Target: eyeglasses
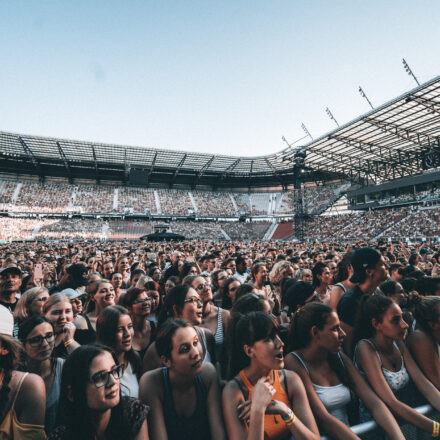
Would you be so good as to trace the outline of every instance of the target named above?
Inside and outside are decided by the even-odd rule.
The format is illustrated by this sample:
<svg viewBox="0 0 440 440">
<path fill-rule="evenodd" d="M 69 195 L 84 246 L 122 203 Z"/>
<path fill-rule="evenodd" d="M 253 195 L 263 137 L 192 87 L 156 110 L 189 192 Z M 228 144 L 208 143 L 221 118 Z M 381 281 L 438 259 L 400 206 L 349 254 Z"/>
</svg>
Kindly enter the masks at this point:
<svg viewBox="0 0 440 440">
<path fill-rule="evenodd" d="M 185 300 L 184 299 L 184 303 L 195 303 L 198 307 L 202 307 L 203 303 L 201 299 L 193 297 L 192 297 Z"/>
<path fill-rule="evenodd" d="M 110 374 L 115 380 L 120 381 L 118 380 L 122 377 L 123 371 L 123 367 L 125 367 L 121 364 L 116 366 L 112 369 L 108 371 L 104 372 L 99 372 L 95 374 L 89 379 L 90 383 L 94 384 L 96 388 L 100 388 L 108 385 L 110 377 Z"/>
<path fill-rule="evenodd" d="M 45 302 L 49 299 L 48 298 L 46 295 L 45 297 L 35 298 L 34 301 Z"/>
<path fill-rule="evenodd" d="M 55 336 L 53 332 L 49 332 L 44 336 L 35 336 L 24 341 L 30 344 L 29 345 L 33 347 L 40 347 L 45 339 L 48 344 L 53 341 Z"/>
<path fill-rule="evenodd" d="M 211 284 L 199 284 L 195 289 L 199 291 L 202 291 L 206 289 L 210 289 L 211 288 Z"/>
<path fill-rule="evenodd" d="M 230 286 L 229 291 L 234 291 L 238 290 L 239 287 L 237 286 L 235 287 L 231 287 Z"/>
<path fill-rule="evenodd" d="M 152 298 L 150 297 L 145 297 L 147 298 L 136 300 L 132 303 L 135 304 L 142 304 L 146 302 L 151 302 L 152 300 Z"/>
</svg>

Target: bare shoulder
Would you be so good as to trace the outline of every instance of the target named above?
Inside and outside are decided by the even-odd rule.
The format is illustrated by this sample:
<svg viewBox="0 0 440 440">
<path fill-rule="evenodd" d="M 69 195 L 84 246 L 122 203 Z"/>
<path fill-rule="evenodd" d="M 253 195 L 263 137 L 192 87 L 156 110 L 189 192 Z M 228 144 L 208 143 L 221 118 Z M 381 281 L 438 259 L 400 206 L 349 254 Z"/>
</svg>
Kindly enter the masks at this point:
<svg viewBox="0 0 440 440">
<path fill-rule="evenodd" d="M 420 330 L 417 329 L 409 334 L 406 341 L 409 346 L 414 346 L 419 344 L 422 343 L 426 344 L 427 342 L 434 343 L 432 339 L 424 332 Z"/>
<path fill-rule="evenodd" d="M 300 377 L 296 372 L 289 370 L 284 370 L 285 374 L 285 379 L 289 388 L 293 387 L 297 388 L 298 387 L 303 387 L 303 383 Z"/>
<path fill-rule="evenodd" d="M 229 380 L 223 389 L 222 393 L 223 397 L 226 401 L 230 400 L 233 401 L 241 397 L 241 400 L 244 400 L 244 398 L 241 390 L 236 380 Z"/>
<path fill-rule="evenodd" d="M 209 362 L 204 362 L 202 365 L 201 372 L 200 374 L 205 384 L 210 385 L 213 381 L 217 381 L 218 379 L 217 373 L 215 368 L 213 364 Z"/>
<path fill-rule="evenodd" d="M 162 368 L 156 368 L 158 369 L 151 370 L 144 373 L 141 377 L 139 384 L 140 387 L 152 387 L 156 388 L 160 383 L 161 385 L 162 377 Z"/>
</svg>

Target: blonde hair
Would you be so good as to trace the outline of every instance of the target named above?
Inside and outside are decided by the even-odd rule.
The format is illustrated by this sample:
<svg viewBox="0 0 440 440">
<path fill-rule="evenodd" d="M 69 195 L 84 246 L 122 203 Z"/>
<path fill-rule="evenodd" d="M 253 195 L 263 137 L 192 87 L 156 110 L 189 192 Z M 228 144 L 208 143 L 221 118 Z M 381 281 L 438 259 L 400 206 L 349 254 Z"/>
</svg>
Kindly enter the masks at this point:
<svg viewBox="0 0 440 440">
<path fill-rule="evenodd" d="M 13 315 L 15 321 L 22 321 L 26 319 L 30 316 L 29 311 L 30 306 L 33 301 L 42 293 L 48 293 L 48 289 L 44 287 L 34 287 L 25 291 L 21 296 L 18 301 L 15 309 Z"/>
<path fill-rule="evenodd" d="M 49 311 L 52 306 L 58 303 L 63 302 L 70 304 L 70 300 L 65 294 L 61 293 L 53 293 L 55 294 L 50 295 L 47 301 L 46 301 L 44 305 L 43 312 L 45 315 Z"/>
<path fill-rule="evenodd" d="M 284 260 L 277 262 L 273 267 L 269 275 L 270 280 L 272 284 L 277 285 L 280 283 L 284 275 L 284 272 L 289 268 L 293 268 L 292 264 L 288 261 Z"/>
<path fill-rule="evenodd" d="M 133 287 L 141 288 L 144 288 L 146 283 L 153 280 L 150 276 L 144 275 L 142 275 L 138 280 L 136 283 L 137 284 Z"/>
</svg>

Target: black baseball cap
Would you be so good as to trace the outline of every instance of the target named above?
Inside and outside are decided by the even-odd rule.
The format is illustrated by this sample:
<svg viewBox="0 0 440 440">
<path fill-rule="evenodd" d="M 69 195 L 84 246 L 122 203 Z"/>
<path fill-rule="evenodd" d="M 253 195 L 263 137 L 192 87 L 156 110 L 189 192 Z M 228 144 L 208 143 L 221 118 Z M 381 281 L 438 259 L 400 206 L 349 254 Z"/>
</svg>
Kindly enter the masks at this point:
<svg viewBox="0 0 440 440">
<path fill-rule="evenodd" d="M 354 283 L 360 283 L 364 281 L 366 276 L 366 269 L 374 268 L 381 258 L 381 254 L 376 250 L 369 247 L 365 247 L 355 250 L 351 258 L 350 263 L 354 271 L 353 275 L 350 277 L 350 281 Z"/>
<path fill-rule="evenodd" d="M 23 273 L 20 268 L 19 268 L 16 266 L 10 266 L 5 268 L 0 271 L 0 276 L 6 275 L 7 273 L 11 273 L 19 275 L 20 277 L 24 274 Z"/>
<path fill-rule="evenodd" d="M 88 269 L 84 264 L 78 263 L 76 263 L 71 265 L 65 270 L 77 284 L 81 286 L 86 286 L 90 283 L 87 279 Z"/>
</svg>

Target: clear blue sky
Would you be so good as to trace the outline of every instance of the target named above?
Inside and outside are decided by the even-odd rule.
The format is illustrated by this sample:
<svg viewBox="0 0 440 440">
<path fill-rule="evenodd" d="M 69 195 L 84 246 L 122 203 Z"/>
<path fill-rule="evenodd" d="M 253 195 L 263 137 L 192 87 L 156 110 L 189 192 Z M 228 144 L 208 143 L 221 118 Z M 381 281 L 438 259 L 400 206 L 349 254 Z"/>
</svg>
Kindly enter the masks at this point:
<svg viewBox="0 0 440 440">
<path fill-rule="evenodd" d="M 276 152 L 285 147 L 281 139 L 283 134 L 290 142 L 305 135 L 300 127 L 303 121 L 315 138 L 336 127 L 324 112 L 327 105 L 341 125 L 368 111 L 370 106 L 358 94 L 358 85 L 362 86 L 374 105 L 379 105 L 417 85 L 403 70 L 401 59 L 405 57 L 421 83 L 440 74 L 440 50 L 439 1 L 364 1 L 264 0 L 243 1 L 181 0 L 75 1 L 2 0 L 0 4 L 0 130 L 102 142 L 250 156 Z"/>
</svg>

